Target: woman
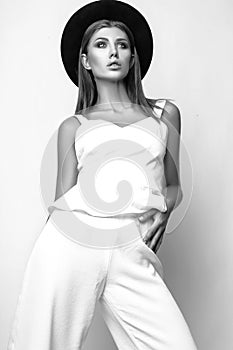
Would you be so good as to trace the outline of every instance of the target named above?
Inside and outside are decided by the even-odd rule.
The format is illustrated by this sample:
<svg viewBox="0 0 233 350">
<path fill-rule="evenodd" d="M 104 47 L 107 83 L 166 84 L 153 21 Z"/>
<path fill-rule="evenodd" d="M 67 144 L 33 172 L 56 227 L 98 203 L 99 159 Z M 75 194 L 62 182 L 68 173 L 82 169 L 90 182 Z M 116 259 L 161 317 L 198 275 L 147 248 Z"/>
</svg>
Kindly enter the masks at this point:
<svg viewBox="0 0 233 350">
<path fill-rule="evenodd" d="M 169 101 L 155 101 L 144 98 L 141 81 L 149 67 L 152 54 L 152 39 L 148 25 L 143 16 L 131 6 L 119 1 L 99 1 L 87 5 L 77 11 L 67 23 L 62 40 L 62 57 L 68 75 L 79 88 L 79 96 L 75 115 L 63 121 L 58 130 L 58 171 L 55 203 L 49 207 L 50 216 L 35 244 L 27 265 L 12 332 L 7 350 L 49 350 L 82 349 L 94 314 L 96 302 L 100 303 L 104 319 L 119 349 L 172 350 L 195 350 L 196 346 L 181 312 L 164 282 L 162 265 L 155 253 L 160 245 L 169 216 L 181 199 L 181 192 L 179 180 L 179 146 L 180 116 L 178 108 Z M 103 174 L 99 187 L 105 196 L 111 192 L 114 178 L 127 169 L 129 175 L 127 179 L 135 193 L 132 201 L 127 201 L 131 193 L 127 186 L 119 190 L 121 199 L 111 202 L 100 201 L 93 184 L 93 177 L 107 159 L 110 172 Z M 146 176 L 145 187 L 141 175 L 145 169 Z M 82 200 L 81 191 L 86 197 Z"/>
</svg>

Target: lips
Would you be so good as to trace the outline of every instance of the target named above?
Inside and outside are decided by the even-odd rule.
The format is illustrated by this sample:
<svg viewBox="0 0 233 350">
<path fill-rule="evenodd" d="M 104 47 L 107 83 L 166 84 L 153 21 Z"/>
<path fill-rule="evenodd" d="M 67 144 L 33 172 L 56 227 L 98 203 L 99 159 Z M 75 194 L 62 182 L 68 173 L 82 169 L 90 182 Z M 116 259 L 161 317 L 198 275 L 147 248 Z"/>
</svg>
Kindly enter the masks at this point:
<svg viewBox="0 0 233 350">
<path fill-rule="evenodd" d="M 109 63 L 108 66 L 111 66 L 115 64 L 119 66 L 121 65 L 116 61 L 113 62 Z"/>
</svg>

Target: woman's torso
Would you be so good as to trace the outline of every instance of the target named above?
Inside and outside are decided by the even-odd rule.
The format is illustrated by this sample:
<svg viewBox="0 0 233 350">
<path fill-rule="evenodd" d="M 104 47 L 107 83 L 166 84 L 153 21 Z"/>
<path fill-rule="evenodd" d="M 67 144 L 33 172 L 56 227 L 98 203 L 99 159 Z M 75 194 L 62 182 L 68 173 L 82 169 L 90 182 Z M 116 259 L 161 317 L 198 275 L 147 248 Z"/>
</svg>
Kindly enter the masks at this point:
<svg viewBox="0 0 233 350">
<path fill-rule="evenodd" d="M 166 185 L 163 166 L 163 158 L 166 152 L 167 130 L 166 124 L 158 121 L 139 112 L 132 121 L 132 114 L 119 123 L 119 116 L 115 119 L 117 114 L 113 113 L 104 119 L 102 114 L 94 112 L 95 118 L 90 120 L 82 115 L 73 116 L 82 124 L 77 128 L 75 139 L 75 149 L 78 162 L 78 183 L 51 205 L 61 210 L 86 212 L 90 215 L 104 217 L 127 215 L 139 215 L 153 207 L 161 211 L 167 211 L 164 190 Z M 166 100 L 156 102 L 163 110 L 157 109 L 156 114 L 161 118 Z"/>
</svg>

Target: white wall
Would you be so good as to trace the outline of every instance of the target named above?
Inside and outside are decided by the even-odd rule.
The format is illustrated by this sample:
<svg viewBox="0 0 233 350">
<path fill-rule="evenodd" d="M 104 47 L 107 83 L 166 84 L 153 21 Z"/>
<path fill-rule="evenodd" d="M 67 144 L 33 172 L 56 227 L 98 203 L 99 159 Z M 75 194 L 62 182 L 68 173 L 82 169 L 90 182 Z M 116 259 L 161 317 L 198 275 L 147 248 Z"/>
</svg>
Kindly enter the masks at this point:
<svg viewBox="0 0 233 350">
<path fill-rule="evenodd" d="M 226 0 L 187 1 L 183 0 L 171 1 L 145 1 L 135 0 L 129 2 L 144 14 L 151 26 L 155 43 L 154 57 L 149 72 L 142 82 L 147 97 L 163 97 L 174 98 L 182 114 L 182 138 L 190 156 L 193 173 L 193 189 L 191 203 L 181 223 L 171 235 L 167 235 L 159 252 L 164 267 L 166 283 L 179 305 L 189 325 L 200 350 L 231 350 L 233 345 L 232 269 L 233 265 L 232 242 L 232 167 L 231 163 L 232 143 L 230 136 L 232 131 L 231 102 L 233 90 L 233 54 L 231 46 L 233 25 L 232 20 L 233 3 Z M 66 22 L 76 9 L 88 1 L 28 1 L 12 2 L 2 0 L 0 4 L 1 42 L 1 135 L 0 139 L 1 165 L 1 236 L 0 253 L 1 259 L 0 338 L 1 348 L 5 350 L 25 265 L 31 249 L 47 217 L 40 195 L 40 163 L 47 142 L 62 121 L 74 112 L 77 96 L 77 90 L 66 74 L 60 58 L 60 38 Z M 85 346 L 85 350 L 96 348 L 101 349 L 116 349 L 97 309 Z M 103 334 L 97 341 L 97 331 Z M 185 174 L 185 163 L 182 168 Z"/>
</svg>

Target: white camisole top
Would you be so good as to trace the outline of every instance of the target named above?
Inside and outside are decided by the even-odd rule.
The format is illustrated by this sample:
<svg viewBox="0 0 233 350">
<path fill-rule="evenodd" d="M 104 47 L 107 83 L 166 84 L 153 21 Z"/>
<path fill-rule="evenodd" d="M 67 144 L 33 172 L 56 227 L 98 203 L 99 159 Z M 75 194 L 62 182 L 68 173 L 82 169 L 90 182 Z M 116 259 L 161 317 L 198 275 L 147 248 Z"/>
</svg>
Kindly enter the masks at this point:
<svg viewBox="0 0 233 350">
<path fill-rule="evenodd" d="M 166 200 L 166 184 L 163 159 L 166 152 L 168 129 L 167 125 L 162 121 L 161 117 L 166 100 L 156 100 L 155 111 L 158 118 L 148 117 L 134 123 L 121 127 L 109 121 L 99 119 L 91 120 L 81 115 L 74 115 L 82 123 L 77 129 L 75 137 L 75 149 L 78 162 L 77 168 L 78 172 L 77 183 L 49 206 L 48 210 L 54 209 L 69 211 L 75 211 L 98 217 L 113 217 L 138 216 L 154 207 L 162 212 L 167 211 Z M 158 104 L 162 109 L 156 108 Z"/>
</svg>

